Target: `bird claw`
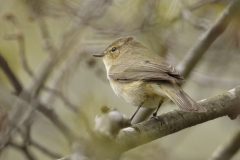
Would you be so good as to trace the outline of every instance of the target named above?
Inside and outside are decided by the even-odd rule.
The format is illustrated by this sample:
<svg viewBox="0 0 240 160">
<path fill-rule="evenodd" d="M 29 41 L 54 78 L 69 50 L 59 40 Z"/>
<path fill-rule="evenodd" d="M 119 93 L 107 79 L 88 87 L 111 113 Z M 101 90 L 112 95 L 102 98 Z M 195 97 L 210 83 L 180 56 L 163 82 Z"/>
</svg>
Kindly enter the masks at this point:
<svg viewBox="0 0 240 160">
<path fill-rule="evenodd" d="M 152 118 L 157 119 L 158 118 L 156 113 L 154 112 L 150 117 L 151 120 Z"/>
<path fill-rule="evenodd" d="M 150 119 L 154 119 L 158 121 L 162 124 L 163 122 L 163 120 L 159 117 L 154 114 L 153 113 L 150 117 Z"/>
<path fill-rule="evenodd" d="M 150 119 L 154 119 L 158 120 L 159 119 L 158 116 L 154 115 L 152 115 L 151 114 Z"/>
</svg>

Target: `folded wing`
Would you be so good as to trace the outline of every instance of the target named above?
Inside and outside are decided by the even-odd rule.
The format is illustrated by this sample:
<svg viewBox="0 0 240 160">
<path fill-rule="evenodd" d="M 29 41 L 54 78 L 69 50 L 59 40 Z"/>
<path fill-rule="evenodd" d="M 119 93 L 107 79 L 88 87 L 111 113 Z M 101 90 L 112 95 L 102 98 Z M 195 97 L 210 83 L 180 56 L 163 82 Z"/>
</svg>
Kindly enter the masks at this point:
<svg viewBox="0 0 240 160">
<path fill-rule="evenodd" d="M 110 69 L 109 71 L 109 75 L 108 75 L 110 78 L 124 82 L 125 81 L 127 82 L 139 80 L 152 81 L 174 81 L 179 84 L 183 83 L 184 79 L 179 73 L 176 69 L 169 64 L 165 62 L 161 59 L 152 60 L 152 59 L 137 60 L 131 59 L 132 60 L 127 60 L 127 61 L 120 64 L 113 65 Z"/>
</svg>

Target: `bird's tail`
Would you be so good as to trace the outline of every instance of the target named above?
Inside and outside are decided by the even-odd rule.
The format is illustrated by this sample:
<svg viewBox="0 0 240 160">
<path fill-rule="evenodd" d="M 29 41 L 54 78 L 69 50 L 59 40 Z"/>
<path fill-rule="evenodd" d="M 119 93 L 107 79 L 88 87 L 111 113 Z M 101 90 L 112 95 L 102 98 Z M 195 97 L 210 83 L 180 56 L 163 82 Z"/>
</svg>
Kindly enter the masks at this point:
<svg viewBox="0 0 240 160">
<path fill-rule="evenodd" d="M 181 109 L 185 111 L 200 112 L 205 112 L 207 111 L 206 108 L 200 105 L 189 97 L 181 88 L 178 84 L 174 84 L 170 82 L 163 82 L 165 83 L 161 83 L 160 86 L 167 96 Z"/>
</svg>

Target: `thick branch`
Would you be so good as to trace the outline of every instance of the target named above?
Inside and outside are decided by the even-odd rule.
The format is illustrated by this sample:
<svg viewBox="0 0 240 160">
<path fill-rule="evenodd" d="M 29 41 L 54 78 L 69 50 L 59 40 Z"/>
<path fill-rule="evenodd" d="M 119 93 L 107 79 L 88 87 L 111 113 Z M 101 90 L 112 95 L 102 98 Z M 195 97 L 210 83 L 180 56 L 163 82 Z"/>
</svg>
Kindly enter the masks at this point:
<svg viewBox="0 0 240 160">
<path fill-rule="evenodd" d="M 231 116 L 236 115 L 240 113 L 240 86 L 220 95 L 204 100 L 203 100 L 198 103 L 209 110 L 205 113 L 201 113 L 185 112 L 179 110 L 175 110 L 161 115 L 158 120 L 154 119 L 148 120 L 133 126 L 135 128 L 127 128 L 122 130 L 116 138 L 116 142 L 117 148 L 123 152 L 141 145 L 152 141 L 165 136 L 179 131 L 192 126 L 203 123 L 207 121 L 215 119 L 226 115 Z M 236 118 L 235 116 L 231 118 Z"/>
<path fill-rule="evenodd" d="M 227 115 L 233 118 L 240 114 L 240 86 L 236 87 L 236 88 L 215 97 L 203 100 L 197 103 L 207 108 L 207 112 L 203 113 L 185 112 L 180 110 L 176 110 L 163 114 L 156 119 L 151 119 L 143 122 L 121 130 L 118 135 L 114 138 L 102 137 L 98 133 L 97 137 L 91 138 L 85 138 L 81 141 L 80 146 L 78 149 L 65 159 L 74 159 L 73 157 L 79 158 L 83 156 L 92 159 L 102 159 L 115 158 L 122 153 L 129 150 L 157 139 L 171 134 L 182 130 L 186 128 L 212 120 Z"/>
</svg>

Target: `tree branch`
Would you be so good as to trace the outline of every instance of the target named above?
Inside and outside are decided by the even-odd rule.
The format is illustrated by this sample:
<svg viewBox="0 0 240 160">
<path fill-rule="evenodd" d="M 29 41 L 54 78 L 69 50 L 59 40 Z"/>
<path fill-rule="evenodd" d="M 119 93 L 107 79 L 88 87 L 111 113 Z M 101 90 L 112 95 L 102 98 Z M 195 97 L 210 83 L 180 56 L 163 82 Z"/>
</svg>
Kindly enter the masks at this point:
<svg viewBox="0 0 240 160">
<path fill-rule="evenodd" d="M 21 84 L 17 77 L 15 75 L 12 71 L 4 57 L 3 57 L 0 52 L 0 66 L 5 74 L 7 75 L 7 77 L 13 86 L 15 90 L 16 94 L 20 94 L 20 93 L 22 90 L 23 89 Z"/>
<path fill-rule="evenodd" d="M 192 72 L 192 77 L 194 81 L 201 85 L 221 86 L 230 87 L 230 88 L 234 86 L 237 86 L 239 84 L 240 80 L 240 79 L 233 78 L 219 77 L 207 75 L 197 72 Z"/>
<path fill-rule="evenodd" d="M 33 72 L 30 68 L 28 63 L 26 59 L 25 50 L 26 52 L 25 45 L 25 38 L 22 30 L 18 21 L 14 15 L 9 13 L 5 16 L 7 20 L 11 21 L 13 24 L 15 29 L 15 33 L 14 33 L 9 36 L 10 35 L 5 36 L 5 39 L 9 40 L 16 39 L 18 41 L 19 49 L 19 55 L 21 64 L 25 71 L 31 76 L 33 76 Z M 12 36 L 13 35 L 15 36 Z"/>
<path fill-rule="evenodd" d="M 207 160 L 228 160 L 239 150 L 240 146 L 240 128 L 239 128 L 225 140 L 214 152 L 213 155 Z"/>
<path fill-rule="evenodd" d="M 221 15 L 215 22 L 209 30 L 201 36 L 197 42 L 187 53 L 187 54 L 184 59 L 178 66 L 177 68 L 178 68 L 180 72 L 185 78 L 188 77 L 191 71 L 197 64 L 201 58 L 215 40 L 223 33 L 230 23 L 232 19 L 237 15 L 235 14 L 239 14 L 240 1 L 239 0 L 235 0 L 223 11 Z"/>
<path fill-rule="evenodd" d="M 119 134 L 116 139 L 117 148 L 123 152 L 141 145 L 152 141 L 165 136 L 179 131 L 183 129 L 215 119 L 224 116 L 229 115 L 233 120 L 240 112 L 240 86 L 236 87 L 236 88 L 217 96 L 199 102 L 200 105 L 207 108 L 207 113 L 199 113 L 187 112 L 176 110 L 163 114 L 159 116 L 159 120 L 153 119 L 148 120 L 133 126 L 135 128 L 128 128 L 121 130 Z"/>
<path fill-rule="evenodd" d="M 9 66 L 7 62 L 1 54 L 0 55 L 0 66 L 4 72 L 7 76 L 7 77 L 11 82 L 13 84 L 17 97 L 18 95 L 20 99 L 22 99 L 27 102 L 30 103 L 33 97 L 32 97 L 30 93 L 26 90 L 23 91 L 23 88 L 21 84 Z M 36 108 L 47 117 L 50 121 L 54 123 L 59 130 L 69 139 L 72 137 L 72 134 L 70 130 L 59 118 L 52 108 L 46 106 L 36 99 L 35 99 L 37 104 Z M 22 92 L 24 92 L 24 95 L 21 96 Z"/>
<path fill-rule="evenodd" d="M 23 68 L 28 74 L 31 78 L 32 77 L 34 76 L 34 72 L 32 70 L 29 66 L 28 62 L 25 55 L 26 55 L 25 50 L 25 40 L 24 35 L 18 22 L 16 18 L 13 14 L 8 14 L 4 17 L 10 21 L 12 22 L 14 26 L 16 31 L 15 30 L 16 33 L 8 35 L 5 38 L 9 40 L 15 39 L 18 41 L 19 45 L 19 57 L 21 61 L 21 64 Z M 53 43 L 49 41 L 50 38 L 48 30 L 44 21 L 43 18 L 38 16 L 39 23 L 43 39 L 46 48 L 49 52 L 52 55 L 56 54 L 56 50 L 52 44 Z M 70 102 L 64 95 L 64 94 L 57 90 L 51 88 L 45 85 L 42 85 L 43 89 L 47 91 L 52 93 L 55 96 L 62 100 L 64 104 L 65 104 L 71 109 L 74 111 L 77 111 L 77 108 L 73 105 Z M 2 57 L 0 58 L 4 60 Z"/>
<path fill-rule="evenodd" d="M 27 159 L 32 160 L 37 160 L 37 159 L 29 149 L 28 146 L 24 145 L 20 145 L 12 142 L 10 142 L 7 144 L 17 149 L 22 150 L 22 151 L 25 155 Z"/>
<path fill-rule="evenodd" d="M 65 156 L 67 157 L 63 157 L 57 160 L 71 160 L 71 156 Z"/>
<path fill-rule="evenodd" d="M 122 129 L 119 133 L 114 139 L 100 136 L 100 138 L 88 139 L 90 138 L 84 138 L 84 141 L 79 145 L 83 146 L 77 151 L 72 153 L 68 158 L 70 159 L 80 152 L 80 156 L 84 156 L 90 159 L 96 158 L 101 160 L 102 159 L 114 158 L 122 153 L 139 146 L 148 143 L 152 141 L 182 130 L 186 128 L 194 126 L 223 116 L 228 116 L 232 119 L 236 118 L 240 113 L 240 86 L 239 86 L 231 90 L 215 97 L 203 100 L 198 103 L 202 106 L 207 108 L 207 113 L 202 113 L 186 112 L 179 110 L 174 110 L 170 112 L 158 116 L 158 119 L 151 119 L 137 124 L 127 128 Z"/>
<path fill-rule="evenodd" d="M 190 11 L 191 10 L 195 10 L 199 8 L 204 6 L 205 5 L 213 3 L 216 3 L 221 0 L 199 0 L 199 1 L 195 3 L 188 7 Z"/>
<path fill-rule="evenodd" d="M 44 153 L 49 156 L 53 158 L 57 158 L 61 157 L 61 154 L 57 153 L 54 152 L 48 149 L 44 146 L 40 144 L 35 141 L 31 140 L 30 142 L 30 146 L 31 145 L 39 150 L 43 153 Z"/>
</svg>

